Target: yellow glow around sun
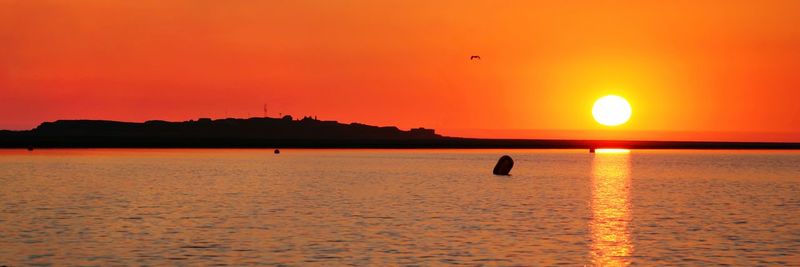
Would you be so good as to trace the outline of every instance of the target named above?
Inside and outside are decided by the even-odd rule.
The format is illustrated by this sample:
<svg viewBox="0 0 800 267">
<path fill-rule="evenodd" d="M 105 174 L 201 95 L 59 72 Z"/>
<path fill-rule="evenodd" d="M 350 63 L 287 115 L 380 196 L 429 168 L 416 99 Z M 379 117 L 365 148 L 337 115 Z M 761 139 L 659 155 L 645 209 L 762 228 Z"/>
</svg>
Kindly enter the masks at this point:
<svg viewBox="0 0 800 267">
<path fill-rule="evenodd" d="M 598 123 L 608 126 L 615 126 L 620 125 L 628 121 L 632 113 L 631 105 L 622 97 L 614 95 L 608 95 L 597 100 L 594 104 L 592 111 L 593 116 Z"/>
</svg>

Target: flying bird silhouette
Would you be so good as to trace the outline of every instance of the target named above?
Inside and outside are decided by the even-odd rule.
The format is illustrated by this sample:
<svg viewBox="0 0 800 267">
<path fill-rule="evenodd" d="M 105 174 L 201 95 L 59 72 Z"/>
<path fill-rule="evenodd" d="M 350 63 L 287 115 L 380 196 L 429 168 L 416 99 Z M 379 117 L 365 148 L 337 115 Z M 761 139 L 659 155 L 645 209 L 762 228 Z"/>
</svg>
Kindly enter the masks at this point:
<svg viewBox="0 0 800 267">
<path fill-rule="evenodd" d="M 470 60 L 480 60 L 481 58 L 480 56 L 476 55 L 472 55 L 470 58 Z"/>
</svg>

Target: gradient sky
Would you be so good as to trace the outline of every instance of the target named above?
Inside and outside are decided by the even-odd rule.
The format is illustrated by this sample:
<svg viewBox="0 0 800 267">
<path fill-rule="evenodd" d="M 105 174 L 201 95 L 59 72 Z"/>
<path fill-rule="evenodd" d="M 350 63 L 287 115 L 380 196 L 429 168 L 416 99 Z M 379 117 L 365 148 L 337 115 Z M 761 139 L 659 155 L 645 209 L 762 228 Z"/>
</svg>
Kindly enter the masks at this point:
<svg viewBox="0 0 800 267">
<path fill-rule="evenodd" d="M 279 113 L 369 124 L 435 128 L 444 134 L 489 137 L 800 141 L 800 1 L 461 1 L 298 1 L 74 1 L 0 0 L 0 129 L 30 129 L 44 121 L 63 119 L 106 119 L 132 121 L 262 116 L 262 105 L 267 103 L 271 117 Z M 611 93 L 628 98 L 635 114 L 626 125 L 611 128 L 597 124 L 590 115 L 593 100 Z M 481 55 L 482 61 L 469 61 L 469 55 Z"/>
</svg>

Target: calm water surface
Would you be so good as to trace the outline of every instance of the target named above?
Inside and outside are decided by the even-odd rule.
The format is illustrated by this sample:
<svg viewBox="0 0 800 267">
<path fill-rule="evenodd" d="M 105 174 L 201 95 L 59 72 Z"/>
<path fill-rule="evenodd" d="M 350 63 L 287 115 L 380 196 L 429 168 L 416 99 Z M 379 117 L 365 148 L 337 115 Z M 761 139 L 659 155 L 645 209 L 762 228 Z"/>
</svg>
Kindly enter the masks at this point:
<svg viewBox="0 0 800 267">
<path fill-rule="evenodd" d="M 280 156 L 265 150 L 0 150 L 0 265 L 448 265 L 579 265 L 618 266 L 631 264 L 662 265 L 728 264 L 733 265 L 800 265 L 800 151 L 639 151 L 589 154 L 584 150 L 286 150 Z M 490 175 L 495 162 L 502 154 L 510 154 L 516 161 L 511 178 Z"/>
</svg>

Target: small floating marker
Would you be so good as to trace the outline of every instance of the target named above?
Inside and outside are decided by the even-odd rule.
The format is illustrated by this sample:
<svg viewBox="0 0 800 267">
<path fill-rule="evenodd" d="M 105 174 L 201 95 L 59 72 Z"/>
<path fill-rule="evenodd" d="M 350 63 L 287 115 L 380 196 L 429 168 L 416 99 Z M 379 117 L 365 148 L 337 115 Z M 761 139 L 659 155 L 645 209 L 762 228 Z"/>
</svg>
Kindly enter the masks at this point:
<svg viewBox="0 0 800 267">
<path fill-rule="evenodd" d="M 279 149 L 275 149 L 274 152 L 274 154 L 280 154 L 280 150 Z"/>
<path fill-rule="evenodd" d="M 27 149 L 29 151 L 33 151 L 34 150 L 33 146 L 28 146 Z"/>
<path fill-rule="evenodd" d="M 509 175 L 510 171 L 512 168 L 514 164 L 513 160 L 510 156 L 506 155 L 503 155 L 498 161 L 495 167 L 494 166 L 493 174 L 498 175 Z"/>
<path fill-rule="evenodd" d="M 591 147 L 593 148 L 589 148 L 589 153 L 595 153 L 595 148 Z"/>
</svg>

